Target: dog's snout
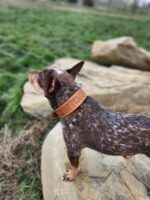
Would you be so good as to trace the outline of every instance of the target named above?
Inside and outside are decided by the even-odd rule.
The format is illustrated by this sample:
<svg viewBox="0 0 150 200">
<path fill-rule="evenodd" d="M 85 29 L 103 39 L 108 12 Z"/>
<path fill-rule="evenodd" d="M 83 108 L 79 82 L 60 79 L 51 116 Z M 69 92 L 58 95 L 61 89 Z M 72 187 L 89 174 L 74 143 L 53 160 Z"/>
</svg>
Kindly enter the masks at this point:
<svg viewBox="0 0 150 200">
<path fill-rule="evenodd" d="M 32 85 L 34 81 L 37 81 L 39 74 L 39 72 L 35 71 L 29 71 L 28 75 L 29 81 Z"/>
<path fill-rule="evenodd" d="M 29 73 L 28 71 L 29 75 L 35 75 L 39 73 L 38 71 L 29 71 Z"/>
</svg>

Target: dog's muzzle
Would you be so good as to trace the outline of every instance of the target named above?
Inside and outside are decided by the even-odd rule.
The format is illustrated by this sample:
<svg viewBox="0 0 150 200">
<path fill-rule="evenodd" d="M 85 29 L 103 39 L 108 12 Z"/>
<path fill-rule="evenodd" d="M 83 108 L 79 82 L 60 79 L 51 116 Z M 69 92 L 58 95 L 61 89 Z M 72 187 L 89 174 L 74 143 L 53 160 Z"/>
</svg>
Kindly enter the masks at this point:
<svg viewBox="0 0 150 200">
<path fill-rule="evenodd" d="M 44 95 L 44 91 L 42 89 L 39 85 L 38 83 L 39 73 L 38 71 L 30 71 L 28 75 L 29 79 L 29 81 L 33 86 L 37 92 L 41 95 Z"/>
</svg>

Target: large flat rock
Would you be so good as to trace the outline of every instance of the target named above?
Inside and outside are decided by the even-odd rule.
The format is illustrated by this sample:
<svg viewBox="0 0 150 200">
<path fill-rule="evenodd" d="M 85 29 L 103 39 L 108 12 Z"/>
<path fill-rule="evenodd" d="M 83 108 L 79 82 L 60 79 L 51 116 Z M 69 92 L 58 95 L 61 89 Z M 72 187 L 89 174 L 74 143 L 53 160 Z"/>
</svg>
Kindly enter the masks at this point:
<svg viewBox="0 0 150 200">
<path fill-rule="evenodd" d="M 61 124 L 59 123 L 48 135 L 43 145 L 42 152 L 41 166 L 42 182 L 44 200 L 88 200 L 86 199 L 93 200 L 150 200 L 150 198 L 148 195 L 148 188 L 150 184 L 150 178 L 145 179 L 150 172 L 149 158 L 144 155 L 139 155 L 135 156 L 128 160 L 127 160 L 120 156 L 108 156 L 86 148 L 83 150 L 80 162 L 81 171 L 77 178 L 74 182 L 67 182 L 63 181 L 63 175 L 70 164 L 66 153 L 66 148 L 63 139 Z"/>
<path fill-rule="evenodd" d="M 113 66 L 109 68 L 90 62 L 86 61 L 84 66 L 77 78 L 77 82 L 80 82 L 87 94 L 92 96 L 100 103 L 109 108 L 113 110 L 127 112 L 146 114 L 150 114 L 150 72 L 144 72 L 137 70 L 132 70 L 117 66 Z M 24 94 L 21 103 L 21 105 L 24 111 L 34 115 L 41 116 L 45 116 L 49 115 L 52 111 L 46 98 L 37 94 L 32 85 L 28 81 L 24 87 Z M 68 58 L 64 58 L 56 61 L 53 65 L 54 66 L 62 68 L 69 68 L 79 62 L 79 60 Z"/>
<path fill-rule="evenodd" d="M 90 62 L 86 61 L 79 75 L 76 80 L 81 84 L 87 93 L 87 94 L 92 96 L 100 103 L 109 108 L 113 110 L 127 112 L 146 114 L 150 114 L 150 76 L 150 72 L 144 72 L 137 70 L 128 69 L 121 67 L 117 66 L 113 66 L 109 68 Z M 60 59 L 55 62 L 54 66 L 65 68 L 69 68 L 71 66 L 75 65 L 80 60 L 72 59 Z"/>
<path fill-rule="evenodd" d="M 134 38 L 128 37 L 119 37 L 121 38 L 117 38 L 105 41 L 95 41 L 92 48 L 92 56 L 99 64 L 106 65 L 113 65 L 113 64 L 131 68 L 150 71 L 150 52 L 147 51 L 139 47 L 138 46 L 133 39 Z"/>
<path fill-rule="evenodd" d="M 31 82 L 26 82 L 24 86 L 24 94 L 22 98 L 21 103 L 20 103 L 24 111 L 34 116 L 41 117 L 46 117 L 52 113 L 52 110 L 47 99 L 42 95 L 40 95 L 36 92 L 34 88 L 30 83 Z"/>
</svg>

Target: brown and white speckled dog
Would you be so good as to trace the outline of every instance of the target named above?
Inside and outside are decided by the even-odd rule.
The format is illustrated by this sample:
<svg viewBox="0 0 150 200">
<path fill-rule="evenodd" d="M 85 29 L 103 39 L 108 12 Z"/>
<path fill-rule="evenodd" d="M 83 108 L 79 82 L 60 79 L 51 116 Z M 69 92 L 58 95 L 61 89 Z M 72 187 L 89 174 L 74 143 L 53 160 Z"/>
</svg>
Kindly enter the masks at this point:
<svg viewBox="0 0 150 200">
<path fill-rule="evenodd" d="M 88 95 L 84 102 L 74 111 L 69 115 L 61 119 L 62 126 L 64 138 L 66 144 L 68 156 L 71 163 L 72 167 L 64 176 L 64 179 L 69 181 L 74 180 L 78 172 L 79 163 L 79 159 L 81 151 L 84 147 L 88 147 L 95 150 L 105 154 L 112 155 L 118 155 L 127 156 L 134 155 L 140 153 L 147 154 L 145 155 L 150 156 L 150 117 L 143 116 L 131 114 L 127 114 L 118 112 L 113 112 L 107 109 L 98 103 L 91 97 Z M 38 91 L 42 92 L 48 99 L 51 105 L 54 110 L 57 108 L 70 98 L 81 86 L 75 82 L 75 78 L 81 69 L 84 62 L 80 62 L 72 68 L 66 71 L 61 69 L 57 68 L 46 69 L 42 71 L 35 71 L 29 72 L 29 79 L 30 81 L 36 89 Z"/>
</svg>

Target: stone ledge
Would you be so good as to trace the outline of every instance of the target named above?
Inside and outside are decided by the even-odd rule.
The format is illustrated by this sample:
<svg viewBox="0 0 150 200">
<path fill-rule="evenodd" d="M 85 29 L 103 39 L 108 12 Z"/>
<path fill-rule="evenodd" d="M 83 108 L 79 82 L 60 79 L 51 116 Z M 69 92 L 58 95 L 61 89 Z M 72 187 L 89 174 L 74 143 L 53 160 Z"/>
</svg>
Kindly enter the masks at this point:
<svg viewBox="0 0 150 200">
<path fill-rule="evenodd" d="M 44 200 L 88 200 L 106 200 L 110 199 L 115 200 L 121 199 L 122 200 L 150 200 L 150 198 L 148 195 L 148 189 L 150 185 L 150 159 L 144 155 L 137 155 L 128 160 L 128 161 L 122 157 L 118 156 L 108 156 L 89 149 L 87 148 L 83 150 L 82 155 L 80 161 L 81 172 L 77 178 L 74 182 L 64 182 L 62 177 L 66 170 L 69 164 L 69 161 L 66 154 L 66 150 L 65 145 L 63 139 L 62 130 L 59 122 L 52 131 L 48 135 L 43 145 L 42 152 L 41 172 L 42 176 L 42 181 Z"/>
<path fill-rule="evenodd" d="M 129 112 L 134 113 L 149 114 L 150 108 L 150 103 L 149 105 L 150 99 L 150 72 L 142 72 L 138 70 L 134 70 L 123 68 L 124 67 L 113 66 L 109 68 L 90 62 L 86 62 L 76 80 L 82 85 L 87 94 L 92 96 L 99 102 L 105 106 L 113 110 L 118 111 Z M 32 115 L 44 117 L 49 115 L 52 111 L 47 99 L 40 95 L 38 95 L 34 89 L 28 81 L 24 86 L 24 94 L 22 98 L 21 105 L 24 111 Z M 65 68 L 70 68 L 80 61 L 76 59 L 67 58 L 63 58 L 56 61 L 53 65 L 56 67 Z"/>
</svg>

